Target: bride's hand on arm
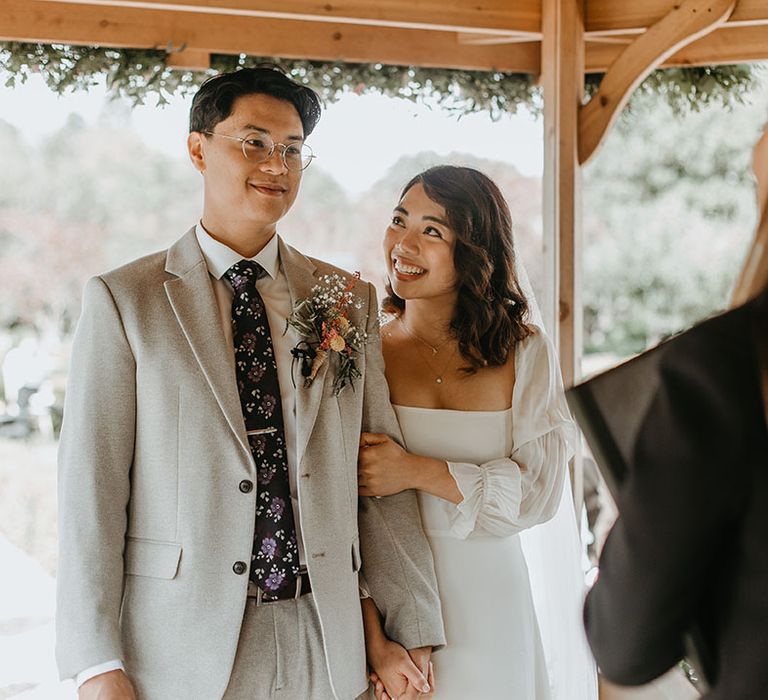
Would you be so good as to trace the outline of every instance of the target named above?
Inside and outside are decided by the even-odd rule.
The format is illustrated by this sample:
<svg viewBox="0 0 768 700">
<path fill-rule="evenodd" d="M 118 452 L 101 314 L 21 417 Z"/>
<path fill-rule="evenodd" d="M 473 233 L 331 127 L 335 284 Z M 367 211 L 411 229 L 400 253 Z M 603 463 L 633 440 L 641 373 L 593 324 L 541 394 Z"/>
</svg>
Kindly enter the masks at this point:
<svg viewBox="0 0 768 700">
<path fill-rule="evenodd" d="M 398 644 L 388 639 L 383 630 L 380 617 L 374 602 L 371 598 L 361 600 L 366 644 L 366 654 L 371 671 L 370 678 L 374 685 L 374 690 L 377 700 L 414 699 L 420 697 L 425 697 L 425 693 L 432 693 L 426 677 L 421 673 L 408 651 Z"/>
<path fill-rule="evenodd" d="M 408 489 L 418 489 L 432 494 L 456 504 L 463 500 L 463 496 L 450 473 L 446 462 L 409 453 L 387 435 L 363 432 L 361 436 L 358 460 L 359 496 L 386 496 L 395 494 Z"/>
</svg>

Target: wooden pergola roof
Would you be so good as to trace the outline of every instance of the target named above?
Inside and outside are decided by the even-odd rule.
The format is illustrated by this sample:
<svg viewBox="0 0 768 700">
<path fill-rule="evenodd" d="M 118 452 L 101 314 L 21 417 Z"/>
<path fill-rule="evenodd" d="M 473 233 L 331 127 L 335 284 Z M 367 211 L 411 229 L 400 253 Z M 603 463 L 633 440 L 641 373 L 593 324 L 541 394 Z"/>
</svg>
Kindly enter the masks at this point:
<svg viewBox="0 0 768 700">
<path fill-rule="evenodd" d="M 0 0 L 0 39 L 54 43 L 95 44 L 119 47 L 184 47 L 195 64 L 201 55 L 215 53 L 243 53 L 298 58 L 521 72 L 538 75 L 541 71 L 543 21 L 542 0 L 489 0 L 481 4 L 457 0 L 345 0 L 341 2 L 222 0 Z M 682 2 L 678 0 L 588 0 L 584 17 L 585 71 L 604 73 L 625 47 Z M 721 27 L 662 61 L 667 66 L 745 62 L 765 58 L 768 41 L 768 3 L 764 0 L 742 0 Z"/>
<path fill-rule="evenodd" d="M 768 0 L 422 0 L 0 0 L 0 40 L 11 41 L 171 49 L 170 64 L 182 68 L 206 68 L 211 54 L 241 54 L 322 60 L 518 72 L 537 76 L 544 93 L 544 249 L 548 286 L 541 308 L 559 348 L 564 380 L 568 385 L 579 377 L 582 323 L 580 298 L 581 166 L 594 154 L 612 123 L 640 81 L 657 67 L 723 64 L 768 59 Z M 752 252 L 767 276 L 768 214 Z M 605 73 L 597 94 L 583 106 L 584 73 Z M 574 489 L 578 499 L 581 492 L 580 469 L 576 466 Z"/>
</svg>

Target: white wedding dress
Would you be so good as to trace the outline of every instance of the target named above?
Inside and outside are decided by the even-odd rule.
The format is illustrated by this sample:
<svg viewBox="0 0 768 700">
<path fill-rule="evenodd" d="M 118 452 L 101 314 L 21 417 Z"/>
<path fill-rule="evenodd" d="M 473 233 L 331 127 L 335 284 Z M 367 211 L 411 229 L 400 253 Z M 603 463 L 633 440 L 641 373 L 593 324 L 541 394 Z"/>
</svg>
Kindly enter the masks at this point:
<svg viewBox="0 0 768 700">
<path fill-rule="evenodd" d="M 578 539 L 565 473 L 576 434 L 566 406 L 554 349 L 541 330 L 518 344 L 516 351 L 516 380 L 510 409 L 502 411 L 457 411 L 395 406 L 408 452 L 446 460 L 464 498 L 458 505 L 418 491 L 423 524 L 433 552 L 447 638 L 447 646 L 434 654 L 436 700 L 593 700 L 597 697 L 595 671 L 581 633 L 580 610 L 584 584 L 579 568 Z M 554 580 L 556 595 L 540 590 L 535 606 L 520 532 L 555 516 L 560 525 L 557 533 L 572 532 L 572 536 L 557 535 L 557 565 L 572 569 L 569 583 Z M 530 554 L 541 565 L 542 548 L 550 545 L 533 540 Z M 552 573 L 552 561 L 543 568 Z"/>
</svg>

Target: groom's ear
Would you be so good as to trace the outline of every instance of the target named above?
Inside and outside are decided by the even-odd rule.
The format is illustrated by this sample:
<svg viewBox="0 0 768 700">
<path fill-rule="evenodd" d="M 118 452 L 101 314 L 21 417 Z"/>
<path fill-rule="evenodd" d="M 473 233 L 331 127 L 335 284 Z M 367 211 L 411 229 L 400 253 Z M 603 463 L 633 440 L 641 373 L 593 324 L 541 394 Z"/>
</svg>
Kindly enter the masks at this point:
<svg viewBox="0 0 768 700">
<path fill-rule="evenodd" d="M 203 149 L 203 133 L 193 131 L 188 136 L 187 143 L 190 159 L 193 165 L 199 172 L 203 173 L 205 170 L 205 161 Z"/>
</svg>

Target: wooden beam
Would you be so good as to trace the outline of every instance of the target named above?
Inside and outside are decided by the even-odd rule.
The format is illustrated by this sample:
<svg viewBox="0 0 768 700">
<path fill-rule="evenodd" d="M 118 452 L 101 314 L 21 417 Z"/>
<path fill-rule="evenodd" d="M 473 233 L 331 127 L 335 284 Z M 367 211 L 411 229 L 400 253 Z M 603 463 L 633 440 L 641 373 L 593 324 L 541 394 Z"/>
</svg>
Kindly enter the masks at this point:
<svg viewBox="0 0 768 700">
<path fill-rule="evenodd" d="M 582 333 L 581 266 L 582 214 L 581 171 L 577 158 L 578 138 L 578 115 L 583 96 L 584 79 L 583 0 L 542 0 L 542 69 L 541 80 L 544 96 L 544 147 L 543 208 L 546 293 L 541 305 L 545 323 L 558 349 L 564 384 L 571 387 L 581 374 Z M 571 468 L 575 511 L 580 522 L 583 499 L 583 462 L 579 443 Z"/>
<path fill-rule="evenodd" d="M 610 34 L 641 33 L 664 17 L 679 4 L 681 0 L 590 0 L 587 5 L 586 29 L 588 38 L 595 34 Z M 730 27 L 768 25 L 768 3 L 764 0 L 740 0 L 728 22 Z"/>
<path fill-rule="evenodd" d="M 541 13 L 539 0 L 518 0 L 512 3 L 507 0 L 484 0 L 482 5 L 461 0 L 388 0 L 384 2 L 371 2 L 367 0 L 345 0 L 339 3 L 305 0 L 51 0 L 106 7 L 126 7 L 183 11 L 207 14 L 227 14 L 246 17 L 259 17 L 269 19 L 286 19 L 402 28 L 499 34 L 525 34 L 533 38 L 540 38 Z"/>
<path fill-rule="evenodd" d="M 539 42 L 518 43 L 511 45 L 461 45 L 453 32 L 350 25 L 227 15 L 208 15 L 203 22 L 198 14 L 119 7 L 95 7 L 78 3 L 66 3 L 55 0 L 0 0 L 0 40 L 165 49 L 169 46 L 213 54 L 239 54 L 320 60 L 504 71 L 538 74 L 540 58 Z"/>
<path fill-rule="evenodd" d="M 166 61 L 166 65 L 170 68 L 181 70 L 205 71 L 210 69 L 211 65 L 211 57 L 210 53 L 203 51 L 191 50 L 185 49 L 171 52 Z"/>
<path fill-rule="evenodd" d="M 581 110 L 579 121 L 579 163 L 584 164 L 593 155 L 610 127 L 629 99 L 632 92 L 646 76 L 682 47 L 713 30 L 727 20 L 736 5 L 736 0 L 684 0 L 621 52 L 606 73 L 596 94 Z"/>
<path fill-rule="evenodd" d="M 699 40 L 673 55 L 664 65 L 671 66 L 706 65 L 738 63 L 757 61 L 768 59 L 768 25 L 756 26 L 731 27 L 730 21 L 716 31 Z"/>
<path fill-rule="evenodd" d="M 662 63 L 660 67 L 674 67 L 697 66 L 754 62 L 768 59 L 768 25 L 734 27 L 728 22 L 720 28 L 690 44 L 668 58 Z M 620 54 L 622 49 L 620 45 L 588 41 L 586 52 L 586 73 L 604 73 Z M 627 35 L 624 39 L 631 39 L 632 35 Z"/>
<path fill-rule="evenodd" d="M 542 70 L 541 80 L 544 96 L 544 250 L 549 293 L 541 306 L 548 328 L 559 348 L 564 381 L 569 386 L 579 376 L 581 343 L 580 265 L 576 251 L 580 249 L 581 225 L 581 169 L 578 162 L 578 115 L 583 96 L 584 75 L 583 68 L 583 0 L 543 0 L 543 15 Z"/>
<path fill-rule="evenodd" d="M 463 44 L 480 45 L 507 45 L 517 43 L 524 43 L 532 41 L 527 35 L 492 34 L 486 33 L 461 32 L 457 34 L 458 43 Z"/>
</svg>

